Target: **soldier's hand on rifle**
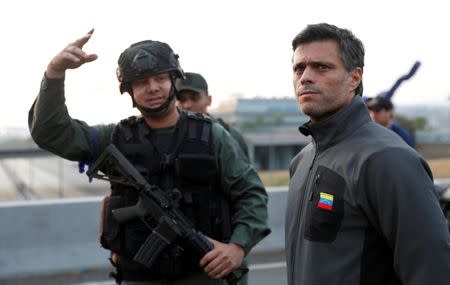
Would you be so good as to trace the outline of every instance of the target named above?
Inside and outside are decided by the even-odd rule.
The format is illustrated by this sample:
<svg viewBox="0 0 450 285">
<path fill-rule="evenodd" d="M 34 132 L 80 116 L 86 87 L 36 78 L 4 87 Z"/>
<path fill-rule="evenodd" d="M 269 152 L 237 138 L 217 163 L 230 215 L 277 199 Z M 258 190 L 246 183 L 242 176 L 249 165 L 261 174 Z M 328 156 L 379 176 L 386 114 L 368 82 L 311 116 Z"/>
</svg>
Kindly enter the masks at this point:
<svg viewBox="0 0 450 285">
<path fill-rule="evenodd" d="M 214 246 L 214 249 L 207 253 L 200 261 L 200 267 L 212 278 L 216 279 L 223 278 L 231 272 L 238 268 L 241 264 L 243 260 L 245 254 L 244 249 L 240 246 L 236 244 L 232 243 L 222 243 L 213 239 L 209 238 L 207 239 L 212 242 Z"/>
<path fill-rule="evenodd" d="M 82 49 L 84 45 L 88 42 L 94 31 L 92 28 L 87 34 L 71 43 L 68 45 L 51 60 L 47 67 L 46 74 L 47 78 L 64 78 L 66 69 L 74 69 L 79 67 L 85 63 L 90 62 L 96 60 L 98 56 L 95 54 L 89 54 L 85 53 Z"/>
</svg>

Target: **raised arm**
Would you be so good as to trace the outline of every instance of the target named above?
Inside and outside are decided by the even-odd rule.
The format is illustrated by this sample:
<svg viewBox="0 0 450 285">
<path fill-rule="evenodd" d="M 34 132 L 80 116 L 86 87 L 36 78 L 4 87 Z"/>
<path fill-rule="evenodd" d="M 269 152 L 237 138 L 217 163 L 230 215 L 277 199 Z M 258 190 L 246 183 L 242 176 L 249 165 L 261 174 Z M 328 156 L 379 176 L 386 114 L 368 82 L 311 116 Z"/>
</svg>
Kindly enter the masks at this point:
<svg viewBox="0 0 450 285">
<path fill-rule="evenodd" d="M 80 120 L 71 118 L 65 104 L 64 79 L 66 70 L 77 68 L 85 63 L 90 62 L 96 59 L 98 55 L 92 54 L 88 55 L 82 49 L 92 35 L 93 29 L 86 34 L 68 45 L 52 59 L 48 65 L 40 87 L 39 94 L 30 109 L 28 117 L 29 130 L 34 141 L 43 149 L 47 150 L 67 159 L 74 160 L 90 160 L 96 157 L 109 142 L 110 134 L 114 125 L 104 125 L 92 127 Z"/>
<path fill-rule="evenodd" d="M 82 49 L 84 45 L 88 42 L 92 35 L 95 29 L 91 29 L 87 34 L 80 38 L 69 44 L 51 60 L 47 67 L 46 74 L 47 78 L 64 78 L 66 69 L 75 69 L 88 62 L 91 62 L 97 59 L 98 56 L 95 54 L 86 54 Z"/>
<path fill-rule="evenodd" d="M 411 69 L 408 73 L 401 76 L 388 91 L 383 92 L 380 95 L 386 96 L 388 99 L 392 99 L 393 96 L 396 91 L 403 81 L 410 79 L 416 72 L 420 66 L 421 64 L 421 62 L 420 61 L 416 61 L 414 65 L 413 65 Z"/>
</svg>

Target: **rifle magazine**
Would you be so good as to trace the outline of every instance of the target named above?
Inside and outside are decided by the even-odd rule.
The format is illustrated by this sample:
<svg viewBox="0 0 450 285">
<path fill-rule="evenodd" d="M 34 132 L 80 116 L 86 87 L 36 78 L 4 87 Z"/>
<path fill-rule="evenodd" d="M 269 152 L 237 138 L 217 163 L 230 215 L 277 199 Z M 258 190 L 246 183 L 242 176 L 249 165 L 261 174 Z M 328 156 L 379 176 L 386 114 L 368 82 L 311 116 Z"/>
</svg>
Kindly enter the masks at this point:
<svg viewBox="0 0 450 285">
<path fill-rule="evenodd" d="M 152 267 L 155 261 L 163 250 L 165 248 L 171 243 L 163 237 L 157 232 L 153 231 L 141 246 L 138 251 L 135 255 L 133 259 L 134 261 L 143 265 L 148 268 Z"/>
</svg>

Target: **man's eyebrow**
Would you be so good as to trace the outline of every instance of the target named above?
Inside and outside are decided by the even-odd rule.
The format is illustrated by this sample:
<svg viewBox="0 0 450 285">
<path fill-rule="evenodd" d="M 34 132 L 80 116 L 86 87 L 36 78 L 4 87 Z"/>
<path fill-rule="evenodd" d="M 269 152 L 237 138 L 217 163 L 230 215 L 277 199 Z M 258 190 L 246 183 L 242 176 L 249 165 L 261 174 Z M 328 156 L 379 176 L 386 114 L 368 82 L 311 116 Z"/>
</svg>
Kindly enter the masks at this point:
<svg viewBox="0 0 450 285">
<path fill-rule="evenodd" d="M 300 68 L 305 66 L 306 64 L 303 62 L 299 62 L 297 63 L 293 66 L 293 70 L 296 70 Z"/>
<path fill-rule="evenodd" d="M 308 63 L 311 65 L 319 65 L 334 66 L 334 63 L 329 61 L 323 60 L 312 60 Z"/>
<path fill-rule="evenodd" d="M 296 63 L 293 67 L 294 71 L 295 70 L 301 67 L 310 66 L 318 66 L 323 65 L 331 67 L 335 66 L 335 64 L 331 62 L 322 60 L 309 60 L 307 61 L 303 61 Z"/>
</svg>

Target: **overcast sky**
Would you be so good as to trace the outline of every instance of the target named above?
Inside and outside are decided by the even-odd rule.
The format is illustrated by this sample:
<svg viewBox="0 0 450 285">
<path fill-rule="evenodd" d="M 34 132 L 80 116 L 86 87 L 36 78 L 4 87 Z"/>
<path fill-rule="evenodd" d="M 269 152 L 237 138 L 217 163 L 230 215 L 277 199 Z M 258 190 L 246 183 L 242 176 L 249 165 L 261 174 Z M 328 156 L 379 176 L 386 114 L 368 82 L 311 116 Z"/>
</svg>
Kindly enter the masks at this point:
<svg viewBox="0 0 450 285">
<path fill-rule="evenodd" d="M 325 1 L 250 1 L 238 0 L 216 1 L 185 0 L 157 1 L 146 0 L 108 1 L 15 0 L 0 2 L 0 27 L 2 36 L 0 70 L 2 101 L 0 105 L 0 127 L 26 127 L 28 111 L 39 89 L 40 80 L 50 59 L 70 42 L 80 37 L 92 28 L 96 31 L 85 49 L 88 53 L 98 53 L 98 60 L 66 73 L 66 96 L 70 114 L 91 124 L 115 122 L 134 113 L 128 95 L 120 95 L 115 74 L 118 55 L 132 43 L 146 39 L 165 41 L 179 54 L 183 70 L 203 73 L 208 82 L 215 104 L 233 94 L 241 94 L 245 97 L 293 97 L 291 63 L 291 39 L 309 23 L 328 22 L 351 30 L 365 43 L 366 53 L 364 76 L 365 95 L 372 96 L 390 87 L 398 77 L 407 72 L 416 60 L 420 60 L 422 65 L 414 77 L 401 85 L 394 98 L 395 104 L 416 103 L 447 103 L 450 92 L 450 81 L 447 69 L 450 65 L 450 39 L 449 35 L 450 19 L 444 1 L 337 1 L 333 0 Z"/>
</svg>

